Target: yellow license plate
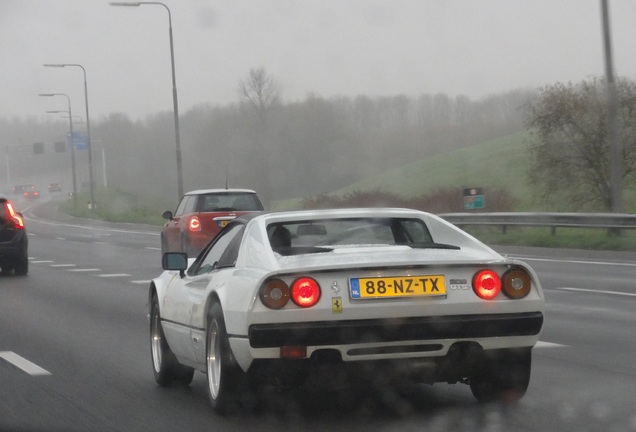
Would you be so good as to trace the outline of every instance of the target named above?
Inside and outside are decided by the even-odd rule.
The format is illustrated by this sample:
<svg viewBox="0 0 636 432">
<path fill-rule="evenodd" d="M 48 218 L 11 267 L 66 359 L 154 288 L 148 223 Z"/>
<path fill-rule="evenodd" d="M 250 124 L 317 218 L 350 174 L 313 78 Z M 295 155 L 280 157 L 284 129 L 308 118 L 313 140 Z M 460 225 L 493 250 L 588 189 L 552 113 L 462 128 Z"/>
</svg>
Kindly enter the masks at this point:
<svg viewBox="0 0 636 432">
<path fill-rule="evenodd" d="M 428 296 L 441 296 L 446 295 L 446 290 L 445 277 L 442 275 L 422 275 L 424 276 L 390 277 L 351 278 L 349 282 L 351 298 L 356 299 L 381 298 L 417 297 Z"/>
</svg>

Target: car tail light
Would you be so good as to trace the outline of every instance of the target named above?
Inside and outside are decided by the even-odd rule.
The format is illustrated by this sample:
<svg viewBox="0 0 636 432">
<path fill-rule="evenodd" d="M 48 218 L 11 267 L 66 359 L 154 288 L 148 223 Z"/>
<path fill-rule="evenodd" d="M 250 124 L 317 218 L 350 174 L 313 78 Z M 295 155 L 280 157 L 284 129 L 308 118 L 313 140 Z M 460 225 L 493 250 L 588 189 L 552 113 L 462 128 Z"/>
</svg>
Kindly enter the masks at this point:
<svg viewBox="0 0 636 432">
<path fill-rule="evenodd" d="M 201 224 L 198 218 L 199 217 L 193 216 L 190 220 L 188 226 L 189 231 L 194 232 L 202 231 L 201 230 Z"/>
<path fill-rule="evenodd" d="M 491 270 L 481 270 L 474 275 L 472 282 L 474 292 L 481 298 L 486 300 L 490 300 L 496 297 L 501 290 L 502 284 L 501 280 L 498 274 Z"/>
<path fill-rule="evenodd" d="M 287 359 L 299 359 L 307 357 L 307 350 L 306 346 L 281 346 L 280 349 L 280 357 Z"/>
<path fill-rule="evenodd" d="M 259 292 L 259 296 L 262 303 L 267 307 L 273 309 L 279 309 L 285 306 L 288 302 L 290 298 L 290 289 L 286 283 L 279 279 L 272 279 L 265 283 L 261 288 Z"/>
<path fill-rule="evenodd" d="M 524 269 L 509 269 L 502 277 L 502 290 L 506 296 L 512 299 L 519 299 L 525 297 L 530 292 L 531 286 L 531 279 L 529 275 Z"/>
<path fill-rule="evenodd" d="M 307 277 L 301 277 L 294 281 L 291 288 L 291 298 L 298 306 L 305 307 L 310 307 L 316 304 L 320 298 L 321 292 L 319 284 L 314 279 Z"/>
<path fill-rule="evenodd" d="M 14 209 L 11 203 L 7 202 L 6 204 L 9 212 L 9 214 L 14 223 L 14 227 L 20 229 L 20 228 L 24 229 L 24 223 L 23 219 Z"/>
</svg>

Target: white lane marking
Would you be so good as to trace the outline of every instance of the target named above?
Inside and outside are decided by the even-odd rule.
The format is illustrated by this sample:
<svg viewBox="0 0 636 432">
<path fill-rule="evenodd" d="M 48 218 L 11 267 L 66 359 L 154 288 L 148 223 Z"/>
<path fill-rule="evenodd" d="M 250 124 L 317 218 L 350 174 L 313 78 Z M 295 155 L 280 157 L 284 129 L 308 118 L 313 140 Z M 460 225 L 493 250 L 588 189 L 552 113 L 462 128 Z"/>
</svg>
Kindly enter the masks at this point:
<svg viewBox="0 0 636 432">
<path fill-rule="evenodd" d="M 66 238 L 62 237 L 56 237 L 57 240 L 66 240 Z"/>
<path fill-rule="evenodd" d="M 568 345 L 559 344 L 555 343 L 546 342 L 542 341 L 538 341 L 535 346 L 535 348 L 559 348 L 568 347 Z"/>
<path fill-rule="evenodd" d="M 108 245 L 108 243 L 107 242 L 97 241 L 93 241 L 92 244 L 104 245 Z"/>
<path fill-rule="evenodd" d="M 70 269 L 67 271 L 72 272 L 94 272 L 101 271 L 101 269 L 93 268 L 84 268 L 80 269 Z"/>
<path fill-rule="evenodd" d="M 118 274 L 102 274 L 97 276 L 105 278 L 116 277 L 129 277 L 132 275 L 124 273 L 120 273 Z"/>
<path fill-rule="evenodd" d="M 51 375 L 51 373 L 26 359 L 13 352 L 9 351 L 0 352 L 0 358 L 2 358 L 6 361 L 22 370 L 27 373 L 33 376 L 38 376 Z"/>
<path fill-rule="evenodd" d="M 161 248 L 155 247 L 145 247 L 144 249 L 148 250 L 159 251 L 161 250 Z"/>
<path fill-rule="evenodd" d="M 148 284 L 152 281 L 150 280 L 134 280 L 130 282 L 136 284 Z"/>
<path fill-rule="evenodd" d="M 55 261 L 51 260 L 35 260 L 30 262 L 34 263 L 52 263 Z"/>
<path fill-rule="evenodd" d="M 34 217 L 34 216 L 30 214 L 24 218 L 28 221 L 33 221 L 42 224 L 54 226 L 62 226 L 80 229 L 84 229 L 94 231 L 99 231 L 114 232 L 130 234 L 136 234 L 156 236 L 160 236 L 160 232 L 154 232 L 142 231 L 130 229 L 123 229 L 104 227 L 95 226 L 87 225 L 81 225 L 58 222 L 48 221 Z M 28 209 L 24 209 L 23 213 L 26 213 Z"/>
<path fill-rule="evenodd" d="M 620 296 L 632 297 L 636 297 L 636 293 L 631 293 L 614 291 L 610 291 L 598 290 L 578 288 L 568 287 L 558 287 L 555 289 L 560 290 L 578 292 L 582 292 L 598 294 L 604 294 Z"/>
<path fill-rule="evenodd" d="M 50 267 L 56 267 L 54 268 L 65 267 L 76 267 L 76 264 L 51 264 Z"/>
</svg>

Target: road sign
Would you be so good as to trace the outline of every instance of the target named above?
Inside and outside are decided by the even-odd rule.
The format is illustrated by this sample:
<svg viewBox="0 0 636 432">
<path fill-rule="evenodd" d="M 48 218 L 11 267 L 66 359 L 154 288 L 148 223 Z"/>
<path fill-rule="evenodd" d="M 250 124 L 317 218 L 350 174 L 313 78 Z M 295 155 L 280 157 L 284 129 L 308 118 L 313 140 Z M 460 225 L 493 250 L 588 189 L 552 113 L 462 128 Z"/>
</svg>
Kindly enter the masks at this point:
<svg viewBox="0 0 636 432">
<path fill-rule="evenodd" d="M 481 209 L 485 207 L 485 199 L 482 188 L 464 188 L 463 193 L 464 209 L 469 210 L 477 209 Z"/>
<path fill-rule="evenodd" d="M 76 150 L 84 150 L 88 149 L 87 136 L 85 132 L 73 132 L 73 140 L 72 140 L 75 146 Z M 67 142 L 70 147 L 71 138 L 70 137 L 70 133 L 67 132 Z"/>
</svg>

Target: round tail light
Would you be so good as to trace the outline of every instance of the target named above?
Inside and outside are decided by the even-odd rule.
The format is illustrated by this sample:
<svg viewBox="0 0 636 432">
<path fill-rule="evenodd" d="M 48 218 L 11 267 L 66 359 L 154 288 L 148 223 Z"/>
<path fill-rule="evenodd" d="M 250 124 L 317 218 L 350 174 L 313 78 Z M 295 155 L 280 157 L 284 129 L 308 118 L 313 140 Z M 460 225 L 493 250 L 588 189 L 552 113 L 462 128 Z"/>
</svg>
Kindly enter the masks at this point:
<svg viewBox="0 0 636 432">
<path fill-rule="evenodd" d="M 262 303 L 267 307 L 273 309 L 280 309 L 286 305 L 290 298 L 290 290 L 287 284 L 283 281 L 279 279 L 272 279 L 265 283 L 261 288 L 259 292 L 259 296 Z"/>
<path fill-rule="evenodd" d="M 190 220 L 189 225 L 188 227 L 190 231 L 196 232 L 197 231 L 201 231 L 201 224 L 198 218 L 199 217 L 193 216 Z"/>
<path fill-rule="evenodd" d="M 506 296 L 512 299 L 519 299 L 527 296 L 531 288 L 531 279 L 527 272 L 521 269 L 510 269 L 502 276 L 502 290 Z"/>
<path fill-rule="evenodd" d="M 473 278 L 473 290 L 479 297 L 486 300 L 490 300 L 496 297 L 501 290 L 502 284 L 501 280 L 497 273 L 491 270 L 483 270 L 476 273 Z"/>
<path fill-rule="evenodd" d="M 291 298 L 298 306 L 305 307 L 310 307 L 316 304 L 320 298 L 321 292 L 319 284 L 314 279 L 307 277 L 301 277 L 294 281 L 291 288 Z"/>
</svg>

